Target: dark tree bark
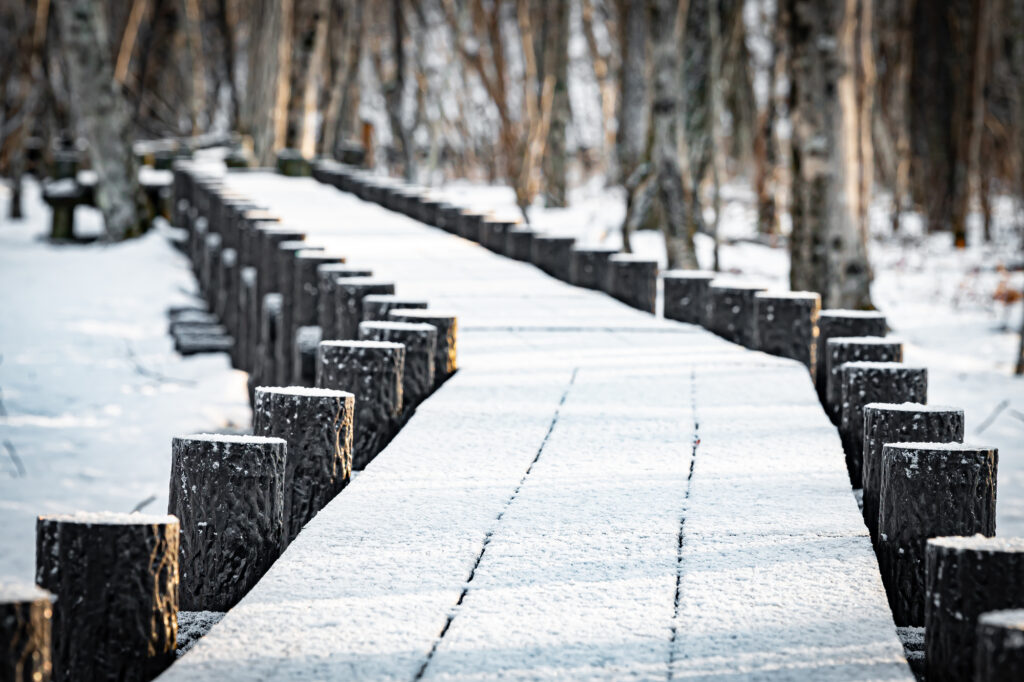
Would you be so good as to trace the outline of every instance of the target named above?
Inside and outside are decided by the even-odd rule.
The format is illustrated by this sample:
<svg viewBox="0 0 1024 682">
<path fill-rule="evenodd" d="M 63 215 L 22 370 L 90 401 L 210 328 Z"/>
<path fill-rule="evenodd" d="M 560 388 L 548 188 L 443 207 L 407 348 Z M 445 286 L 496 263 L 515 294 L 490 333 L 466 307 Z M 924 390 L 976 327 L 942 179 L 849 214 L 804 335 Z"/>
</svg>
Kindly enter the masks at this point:
<svg viewBox="0 0 1024 682">
<path fill-rule="evenodd" d="M 543 159 L 544 183 L 544 199 L 547 206 L 562 207 L 567 206 L 566 185 L 567 160 L 566 135 L 571 115 L 568 91 L 568 56 L 570 3 L 566 0 L 554 0 L 546 4 L 547 24 L 550 40 L 545 41 L 545 60 L 551 68 L 550 72 L 554 77 L 554 89 L 552 101 L 551 117 Z"/>
</svg>

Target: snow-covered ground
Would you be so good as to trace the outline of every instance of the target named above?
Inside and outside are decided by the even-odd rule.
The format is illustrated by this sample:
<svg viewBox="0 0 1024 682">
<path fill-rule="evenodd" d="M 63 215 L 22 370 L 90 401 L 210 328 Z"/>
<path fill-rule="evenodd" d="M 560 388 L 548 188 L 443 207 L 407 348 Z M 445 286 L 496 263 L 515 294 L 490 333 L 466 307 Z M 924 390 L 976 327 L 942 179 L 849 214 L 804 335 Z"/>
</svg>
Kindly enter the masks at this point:
<svg viewBox="0 0 1024 682">
<path fill-rule="evenodd" d="M 51 245 L 41 239 L 49 230 L 49 210 L 41 201 L 37 184 L 29 182 L 25 199 L 26 220 L 7 221 L 7 190 L 0 188 L 0 373 L 0 576 L 31 580 L 34 566 L 35 515 L 78 510 L 130 511 L 138 507 L 157 513 L 166 511 L 171 437 L 180 433 L 245 428 L 250 421 L 243 373 L 231 370 L 225 354 L 179 357 L 167 332 L 167 306 L 191 303 L 195 284 L 185 260 L 158 232 L 121 245 Z M 76 218 L 79 234 L 99 233 L 101 222 L 96 210 L 79 207 Z"/>
<path fill-rule="evenodd" d="M 992 298 L 1000 279 L 1019 291 L 1024 287 L 1024 272 L 1004 274 L 998 268 L 1021 262 L 1020 237 L 1016 227 L 1024 220 L 1011 200 L 996 202 L 993 245 L 979 245 L 960 252 L 952 248 L 950 234 L 922 237 L 919 217 L 912 214 L 904 218 L 905 234 L 899 239 L 888 236 L 888 197 L 880 197 L 871 213 L 873 237 L 869 254 L 876 274 L 872 292 L 874 304 L 886 313 L 893 335 L 905 340 L 905 361 L 929 367 L 929 403 L 962 407 L 965 411 L 967 441 L 1000 448 L 997 530 L 1000 535 L 1024 536 L 1024 378 L 1012 375 L 1024 305 L 1005 306 Z M 720 269 L 737 279 L 788 289 L 788 255 L 784 248 L 772 248 L 743 239 L 754 235 L 756 220 L 753 195 L 746 183 L 734 182 L 723 186 Z M 622 246 L 619 229 L 625 214 L 624 194 L 620 188 L 605 188 L 598 179 L 572 192 L 569 209 L 530 208 L 530 220 L 535 227 L 553 233 L 575 236 L 580 244 Z M 445 186 L 441 192 L 455 201 L 509 216 L 519 216 L 511 189 L 460 182 Z M 645 231 L 632 235 L 633 251 L 666 262 L 661 233 Z M 697 247 L 700 264 L 709 269 L 713 261 L 713 240 L 698 234 Z M 971 244 L 979 244 L 980 216 L 972 214 L 969 220 Z"/>
</svg>

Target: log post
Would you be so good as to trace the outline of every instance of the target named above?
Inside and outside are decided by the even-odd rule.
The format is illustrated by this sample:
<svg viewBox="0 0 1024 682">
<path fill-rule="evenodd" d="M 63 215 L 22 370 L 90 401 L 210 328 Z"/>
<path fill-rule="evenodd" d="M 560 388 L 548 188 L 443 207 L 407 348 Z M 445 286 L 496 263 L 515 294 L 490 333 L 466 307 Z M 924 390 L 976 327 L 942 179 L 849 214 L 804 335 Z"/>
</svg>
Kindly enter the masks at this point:
<svg viewBox="0 0 1024 682">
<path fill-rule="evenodd" d="M 52 640 L 54 681 L 152 679 L 172 663 L 175 658 L 179 581 L 179 521 L 173 516 L 79 512 L 74 514 L 39 516 L 36 527 L 36 583 L 54 595 Z"/>
<path fill-rule="evenodd" d="M 237 319 L 237 278 L 238 262 L 237 251 L 232 248 L 226 248 L 221 251 L 218 267 L 219 271 L 217 279 L 218 285 L 212 308 L 213 312 L 220 318 L 228 333 L 233 336 L 237 333 L 236 323 Z"/>
<path fill-rule="evenodd" d="M 284 520 L 287 543 L 291 542 L 303 527 L 339 492 L 348 484 L 351 475 L 354 404 L 355 398 L 352 393 L 320 388 L 290 387 L 257 387 L 253 412 L 253 431 L 256 436 L 281 438 L 287 443 L 284 478 Z"/>
<path fill-rule="evenodd" d="M 820 311 L 820 295 L 815 292 L 784 292 L 778 293 L 760 292 L 755 295 L 755 347 L 763 352 L 799 361 L 807 367 L 813 378 L 817 359 L 815 353 L 816 348 L 817 318 Z"/>
<path fill-rule="evenodd" d="M 399 322 L 431 324 L 438 329 L 436 352 L 435 351 L 434 389 L 438 387 L 452 375 L 457 369 L 457 344 L 458 326 L 456 316 L 429 310 L 401 309 L 394 309 L 388 314 L 391 320 Z"/>
<path fill-rule="evenodd" d="M 831 337 L 826 343 L 818 345 L 824 354 L 822 359 L 826 364 L 826 380 L 824 408 L 834 424 L 840 424 L 842 413 L 842 379 L 840 371 L 841 366 L 847 362 L 855 362 L 862 361 L 899 363 L 903 361 L 903 349 L 901 340 L 894 338 L 863 336 L 859 337 Z"/>
<path fill-rule="evenodd" d="M 465 209 L 460 212 L 457 231 L 458 235 L 468 240 L 475 242 L 480 242 L 482 224 L 486 214 L 479 211 L 469 209 Z"/>
<path fill-rule="evenodd" d="M 929 682 L 951 682 L 970 679 L 975 664 L 977 644 L 977 620 L 982 613 L 999 609 L 1020 609 L 1024 607 L 1024 538 L 992 538 L 976 535 L 969 537 L 945 537 L 928 539 L 926 549 L 926 586 L 925 621 L 926 677 Z"/>
<path fill-rule="evenodd" d="M 283 297 L 278 293 L 270 293 L 263 298 L 260 311 L 259 334 L 259 339 L 253 361 L 253 368 L 249 375 L 248 386 L 250 404 L 254 404 L 255 387 L 261 385 L 267 385 L 275 383 L 276 373 L 275 361 L 278 336 L 281 332 L 281 308 L 283 304 Z"/>
<path fill-rule="evenodd" d="M 32 585 L 15 582 L 0 582 L 0 679 L 12 682 L 50 682 L 52 675 L 51 650 L 51 634 L 53 603 L 52 593 Z"/>
<path fill-rule="evenodd" d="M 484 218 L 481 230 L 484 246 L 493 252 L 504 255 L 505 253 L 508 232 L 513 229 L 519 224 L 515 221 L 493 218 Z"/>
<path fill-rule="evenodd" d="M 883 445 L 877 548 L 879 567 L 897 626 L 924 627 L 925 583 L 924 553 L 926 539 L 937 536 L 981 534 L 987 536 L 995 535 L 997 453 L 995 449 L 953 444 L 919 443 L 901 443 Z"/>
<path fill-rule="evenodd" d="M 664 292 L 664 318 L 687 323 L 709 327 L 708 313 L 710 300 L 710 285 L 716 274 L 709 271 L 669 270 L 663 274 Z"/>
<path fill-rule="evenodd" d="M 351 392 L 355 396 L 354 435 L 352 454 L 353 470 L 362 470 L 387 444 L 393 436 L 402 412 L 402 390 L 405 347 L 399 343 L 342 340 L 321 342 L 318 351 L 316 385 L 320 387 Z"/>
<path fill-rule="evenodd" d="M 259 273 L 258 284 L 258 300 L 262 301 L 264 296 L 269 293 L 281 293 L 278 289 L 280 279 L 278 260 L 278 246 L 282 243 L 287 242 L 304 241 L 305 233 L 291 228 L 275 227 L 260 228 L 257 242 L 258 246 L 254 255 L 254 264 L 258 269 Z"/>
<path fill-rule="evenodd" d="M 276 348 L 275 361 L 276 372 L 274 384 L 283 385 L 288 383 L 292 374 L 291 362 L 292 358 L 295 326 L 293 319 L 296 313 L 295 286 L 295 270 L 298 257 L 304 253 L 310 254 L 323 252 L 323 248 L 311 245 L 304 241 L 286 241 L 278 244 L 278 282 L 276 290 L 283 298 L 281 317 L 281 332 L 277 337 L 278 344 Z"/>
<path fill-rule="evenodd" d="M 439 208 L 438 215 L 438 227 L 452 234 L 458 234 L 458 222 L 460 215 L 460 209 L 455 205 L 444 201 Z"/>
<path fill-rule="evenodd" d="M 824 359 L 828 339 L 835 337 L 884 337 L 887 332 L 886 318 L 882 313 L 875 311 L 866 311 L 831 309 L 825 309 L 818 316 L 817 356 Z M 827 362 L 821 362 L 816 365 L 815 384 L 822 405 L 826 405 L 827 373 Z"/>
<path fill-rule="evenodd" d="M 862 467 L 863 515 L 873 542 L 877 542 L 879 505 L 879 493 L 881 486 L 882 449 L 885 444 L 913 442 L 940 443 L 961 443 L 964 436 L 964 410 L 950 407 L 932 406 L 916 403 L 869 403 L 864 408 L 863 458 Z"/>
<path fill-rule="evenodd" d="M 754 348 L 755 322 L 755 295 L 766 290 L 763 286 L 740 284 L 727 284 L 715 282 L 709 285 L 709 306 L 708 318 L 711 331 L 728 340 L 748 348 Z"/>
<path fill-rule="evenodd" d="M 615 247 L 586 247 L 574 246 L 571 251 L 570 258 L 570 276 L 569 281 L 574 285 L 606 292 L 608 285 L 609 259 L 620 251 Z"/>
<path fill-rule="evenodd" d="M 408 414 L 431 393 L 434 387 L 435 361 L 438 333 L 438 328 L 431 324 L 385 321 L 361 322 L 359 329 L 359 336 L 361 341 L 380 341 L 400 343 L 405 346 L 405 362 L 403 374 L 403 411 Z"/>
<path fill-rule="evenodd" d="M 364 297 L 362 301 L 362 321 L 387 321 L 389 317 L 389 312 L 394 309 L 425 309 L 429 306 L 426 300 L 408 298 L 387 294 L 372 294 Z"/>
<path fill-rule="evenodd" d="M 526 226 L 520 225 L 508 231 L 506 238 L 505 255 L 513 259 L 526 262 L 530 262 L 532 258 L 533 248 L 533 242 L 537 235 L 535 231 Z"/>
<path fill-rule="evenodd" d="M 315 385 L 316 355 L 319 344 L 323 339 L 322 329 L 317 325 L 300 326 L 295 332 L 295 337 L 293 345 L 292 376 L 289 385 L 299 387 L 311 387 Z"/>
<path fill-rule="evenodd" d="M 199 280 L 201 292 L 205 301 L 213 309 L 217 296 L 220 255 L 222 247 L 222 237 L 216 233 L 206 234 L 204 241 L 204 249 L 202 259 L 202 267 Z"/>
<path fill-rule="evenodd" d="M 978 623 L 974 678 L 975 682 L 1001 682 L 1007 680 L 1024 680 L 1024 609 L 1011 609 L 985 613 L 979 616 Z"/>
<path fill-rule="evenodd" d="M 927 393 L 927 372 L 925 368 L 906 365 L 901 363 L 849 362 L 840 367 L 842 390 L 842 415 L 839 431 L 843 445 L 852 487 L 856 488 L 862 485 L 863 473 L 864 406 L 871 403 L 926 403 Z"/>
<path fill-rule="evenodd" d="M 237 332 L 232 352 L 232 366 L 247 372 L 252 372 L 253 364 L 254 350 L 258 342 L 260 305 L 257 296 L 257 287 L 258 272 L 255 267 L 248 266 L 241 269 L 239 277 L 239 290 Z"/>
<path fill-rule="evenodd" d="M 620 253 L 612 255 L 608 260 L 609 272 L 608 283 L 610 295 L 632 307 L 655 315 L 657 297 L 658 261 L 631 254 Z"/>
<path fill-rule="evenodd" d="M 395 294 L 395 285 L 391 282 L 386 282 L 378 279 L 353 277 L 337 279 L 335 283 L 335 326 L 332 335 L 326 328 L 323 333 L 331 339 L 348 340 L 355 340 L 358 335 L 358 327 L 362 319 L 362 300 L 369 294 Z"/>
<path fill-rule="evenodd" d="M 286 442 L 279 438 L 209 434 L 173 438 L 169 501 L 168 510 L 181 520 L 181 608 L 190 611 L 228 611 L 249 591 L 278 557 L 285 546 L 283 487 L 285 474 Z"/>
<path fill-rule="evenodd" d="M 568 283 L 572 249 L 575 243 L 575 239 L 571 237 L 544 235 L 537 234 L 533 237 L 531 254 L 530 259 L 532 263 L 546 273 Z"/>
<path fill-rule="evenodd" d="M 320 265 L 317 269 L 318 290 L 317 313 L 317 323 L 328 335 L 333 336 L 337 327 L 337 298 L 336 287 L 338 279 L 353 278 L 371 278 L 374 272 L 370 269 L 354 267 L 338 263 Z"/>
</svg>

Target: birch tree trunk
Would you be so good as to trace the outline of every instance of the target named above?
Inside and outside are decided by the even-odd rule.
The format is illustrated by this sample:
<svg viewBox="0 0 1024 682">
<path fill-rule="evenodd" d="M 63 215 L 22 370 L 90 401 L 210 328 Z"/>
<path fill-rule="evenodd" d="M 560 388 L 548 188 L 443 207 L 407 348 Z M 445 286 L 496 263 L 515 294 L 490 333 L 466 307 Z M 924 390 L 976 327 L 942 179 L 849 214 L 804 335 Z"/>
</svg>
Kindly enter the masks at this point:
<svg viewBox="0 0 1024 682">
<path fill-rule="evenodd" d="M 550 123 L 543 158 L 544 182 L 545 192 L 544 197 L 546 206 L 563 207 L 567 206 L 566 189 L 566 133 L 571 116 L 568 92 L 568 64 L 569 18 L 570 13 L 569 0 L 551 0 L 546 8 L 547 18 L 547 27 L 550 39 L 545 46 L 545 58 L 552 67 L 550 72 L 554 77 L 554 88 Z M 544 76 L 549 72 L 545 69 Z"/>
<path fill-rule="evenodd" d="M 88 142 L 92 168 L 97 174 L 96 203 L 103 215 L 107 237 L 114 241 L 139 234 L 138 189 L 136 169 L 129 136 L 131 125 L 127 101 L 115 80 L 111 46 L 106 19 L 106 3 L 101 0 L 62 0 L 55 8 L 60 26 L 62 52 L 68 69 L 68 80 L 77 126 L 84 134 Z"/>
<path fill-rule="evenodd" d="M 677 46 L 680 36 L 678 30 L 679 0 L 651 0 L 650 24 L 652 41 L 654 95 L 652 109 L 652 123 L 653 133 L 651 158 L 657 186 L 657 196 L 662 204 L 668 268 L 697 269 L 697 264 L 693 241 L 694 230 L 687 225 L 685 200 L 679 158 L 680 57 Z"/>
<path fill-rule="evenodd" d="M 870 293 L 871 272 L 867 258 L 867 237 L 864 216 L 869 198 L 861 167 L 872 158 L 863 146 L 870 143 L 870 129 L 862 133 L 861 126 L 871 122 L 858 98 L 858 24 L 864 20 L 864 0 L 845 0 L 841 3 L 819 3 L 813 0 L 786 0 L 788 21 L 787 31 L 790 55 L 790 108 L 792 123 L 792 176 L 791 194 L 792 228 L 790 243 L 791 266 L 790 281 L 793 290 L 819 291 L 823 307 L 864 309 L 871 308 Z"/>
</svg>

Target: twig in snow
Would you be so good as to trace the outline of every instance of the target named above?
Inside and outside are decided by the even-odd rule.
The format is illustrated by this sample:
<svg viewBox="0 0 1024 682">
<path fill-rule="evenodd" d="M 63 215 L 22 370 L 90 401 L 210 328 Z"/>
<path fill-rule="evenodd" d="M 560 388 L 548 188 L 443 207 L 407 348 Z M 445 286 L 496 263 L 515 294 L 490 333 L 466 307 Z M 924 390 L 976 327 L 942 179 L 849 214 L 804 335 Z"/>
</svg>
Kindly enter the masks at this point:
<svg viewBox="0 0 1024 682">
<path fill-rule="evenodd" d="M 1024 412 L 1014 409 L 1009 410 L 1010 415 L 1023 422 L 1024 422 Z"/>
<path fill-rule="evenodd" d="M 4 440 L 4 446 L 15 467 L 15 472 L 12 478 L 23 478 L 26 474 L 26 470 L 23 463 L 14 446 L 10 440 Z"/>
<path fill-rule="evenodd" d="M 131 510 L 131 513 L 140 512 L 147 506 L 156 500 L 156 495 L 151 495 L 140 502 Z"/>
<path fill-rule="evenodd" d="M 994 421 L 1009 405 L 1009 399 L 1005 399 L 1000 402 L 989 416 L 980 424 L 976 430 L 976 434 L 980 435 L 983 431 L 989 427 Z"/>
<path fill-rule="evenodd" d="M 149 378 L 161 383 L 175 383 L 189 386 L 193 386 L 197 383 L 193 380 L 181 379 L 167 376 L 144 367 L 139 361 L 130 343 L 126 341 L 126 346 L 128 358 L 136 373 L 147 378 Z"/>
</svg>

